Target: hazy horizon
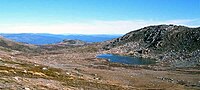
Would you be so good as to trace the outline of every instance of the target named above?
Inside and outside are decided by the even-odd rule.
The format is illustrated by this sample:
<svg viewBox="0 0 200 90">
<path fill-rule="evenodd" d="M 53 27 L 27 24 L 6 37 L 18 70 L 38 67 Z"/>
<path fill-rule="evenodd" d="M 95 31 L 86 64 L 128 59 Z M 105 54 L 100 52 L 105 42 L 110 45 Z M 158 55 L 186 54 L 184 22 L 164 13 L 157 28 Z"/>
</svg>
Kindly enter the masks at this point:
<svg viewBox="0 0 200 90">
<path fill-rule="evenodd" d="M 62 34 L 82 34 L 86 35 L 95 34 L 124 34 L 133 30 L 139 29 L 150 25 L 169 24 L 182 25 L 190 27 L 200 27 L 200 0 L 161 0 L 126 0 L 74 0 L 22 0 L 18 1 L 14 0 L 1 0 L 0 7 L 0 13 L 1 11 L 0 17 L 1 21 L 0 22 L 0 33 L 39 33 Z"/>
<path fill-rule="evenodd" d="M 45 34 L 49 35 L 47 34 L 56 35 L 105 35 L 118 36 L 125 35 L 123 34 L 99 34 L 101 33 L 97 34 L 85 34 L 71 33 L 57 33 L 59 34 L 53 33 L 33 33 L 29 32 L 31 33 L 0 33 L 1 34 Z"/>
<path fill-rule="evenodd" d="M 121 36 L 132 31 L 140 29 L 145 27 L 152 26 L 150 25 L 146 26 L 136 29 L 132 30 L 131 30 L 125 33 L 101 33 L 103 34 L 99 33 L 93 33 L 95 34 L 91 33 L 55 33 L 47 32 L 43 33 L 37 32 L 19 32 L 21 33 L 17 32 L 13 32 L 9 33 L 11 32 L 6 32 L 4 33 L 0 32 L 0 34 L 46 34 L 59 35 L 111 35 L 116 36 L 114 35 L 119 36 Z M 196 28 L 200 27 L 200 26 L 194 26 L 180 25 L 182 26 L 186 26 L 192 28 Z M 163 24 L 158 24 L 161 25 Z M 167 25 L 169 25 L 168 23 Z"/>
</svg>

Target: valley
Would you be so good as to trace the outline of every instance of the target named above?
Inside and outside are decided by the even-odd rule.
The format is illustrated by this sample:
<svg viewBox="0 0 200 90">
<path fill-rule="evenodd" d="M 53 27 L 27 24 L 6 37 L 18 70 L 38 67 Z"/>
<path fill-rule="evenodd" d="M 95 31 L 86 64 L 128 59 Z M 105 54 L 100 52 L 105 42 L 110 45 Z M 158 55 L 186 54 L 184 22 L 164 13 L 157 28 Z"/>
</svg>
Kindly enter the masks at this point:
<svg viewBox="0 0 200 90">
<path fill-rule="evenodd" d="M 70 44 L 71 41 L 66 43 L 58 44 L 46 45 L 38 46 L 27 44 L 26 45 L 1 38 L 0 61 L 0 89 L 6 90 L 10 89 L 17 90 L 36 90 L 40 89 L 45 90 L 144 90 L 148 89 L 153 90 L 192 90 L 200 89 L 200 71 L 198 65 L 189 67 L 175 67 L 170 64 L 162 65 L 163 62 L 158 62 L 157 64 L 147 65 L 130 65 L 110 62 L 105 59 L 97 58 L 97 55 L 102 54 L 110 53 L 117 54 L 114 50 L 118 50 L 119 47 L 108 50 L 104 47 L 109 45 L 110 41 L 95 43 L 86 44 L 82 43 L 77 45 L 75 44 Z M 123 55 L 126 53 L 122 53 L 118 55 Z M 140 56 L 138 53 L 134 56 Z M 16 48 L 15 46 L 21 46 Z M 20 47 L 24 47 L 23 49 Z M 4 44 L 1 43 L 4 42 Z"/>
</svg>

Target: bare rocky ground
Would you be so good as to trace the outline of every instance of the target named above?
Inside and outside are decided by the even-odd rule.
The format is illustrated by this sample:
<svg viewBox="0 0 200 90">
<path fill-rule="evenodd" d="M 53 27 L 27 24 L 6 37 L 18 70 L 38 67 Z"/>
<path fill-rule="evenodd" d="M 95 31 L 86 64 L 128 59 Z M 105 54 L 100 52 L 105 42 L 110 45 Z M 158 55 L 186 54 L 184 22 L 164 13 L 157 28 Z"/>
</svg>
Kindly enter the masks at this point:
<svg viewBox="0 0 200 90">
<path fill-rule="evenodd" d="M 197 68 L 181 68 L 169 69 L 165 67 L 155 65 L 141 66 L 130 66 L 119 64 L 114 63 L 110 63 L 106 60 L 96 58 L 96 54 L 105 53 L 105 52 L 101 50 L 99 44 L 92 44 L 94 45 L 79 46 L 75 47 L 58 49 L 53 50 L 43 50 L 40 52 L 31 53 L 27 53 L 16 51 L 6 51 L 0 50 L 0 89 L 3 90 L 143 90 L 147 89 L 154 90 L 195 90 L 200 89 L 200 70 Z"/>
</svg>

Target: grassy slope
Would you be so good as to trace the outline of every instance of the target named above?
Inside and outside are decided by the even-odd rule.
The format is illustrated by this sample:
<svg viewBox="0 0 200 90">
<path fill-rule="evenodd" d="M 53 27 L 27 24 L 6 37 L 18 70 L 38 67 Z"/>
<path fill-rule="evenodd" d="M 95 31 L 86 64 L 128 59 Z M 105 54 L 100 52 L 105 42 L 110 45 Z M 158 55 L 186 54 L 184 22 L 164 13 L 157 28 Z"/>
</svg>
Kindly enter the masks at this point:
<svg viewBox="0 0 200 90">
<path fill-rule="evenodd" d="M 9 50 L 25 51 L 31 51 L 37 48 L 37 46 L 25 44 L 12 41 L 13 40 L 6 39 L 2 37 L 0 37 L 0 47 L 3 49 L 8 51 Z"/>
</svg>

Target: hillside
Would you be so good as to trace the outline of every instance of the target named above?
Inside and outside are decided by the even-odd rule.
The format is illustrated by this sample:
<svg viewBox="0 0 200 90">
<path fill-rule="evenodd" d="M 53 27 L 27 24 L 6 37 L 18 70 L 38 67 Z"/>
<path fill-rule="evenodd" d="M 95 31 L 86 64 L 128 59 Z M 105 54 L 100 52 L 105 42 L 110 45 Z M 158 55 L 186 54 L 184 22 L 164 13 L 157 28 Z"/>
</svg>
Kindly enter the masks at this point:
<svg viewBox="0 0 200 90">
<path fill-rule="evenodd" d="M 20 51 L 31 52 L 33 51 L 38 47 L 33 45 L 21 43 L 10 40 L 0 36 L 0 46 L 1 50 L 8 51 L 15 50 Z"/>
<path fill-rule="evenodd" d="M 169 65 L 174 67 L 198 66 L 200 62 L 199 60 L 200 58 L 200 27 L 198 28 L 191 28 L 183 26 L 169 25 L 158 25 L 156 26 L 150 26 L 142 28 L 141 29 L 130 32 L 119 38 L 112 40 L 106 44 L 103 48 L 110 51 L 112 53 L 118 54 L 122 54 L 136 56 L 148 58 L 152 58 L 156 59 L 163 65 Z"/>
</svg>

